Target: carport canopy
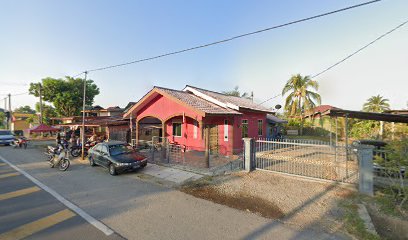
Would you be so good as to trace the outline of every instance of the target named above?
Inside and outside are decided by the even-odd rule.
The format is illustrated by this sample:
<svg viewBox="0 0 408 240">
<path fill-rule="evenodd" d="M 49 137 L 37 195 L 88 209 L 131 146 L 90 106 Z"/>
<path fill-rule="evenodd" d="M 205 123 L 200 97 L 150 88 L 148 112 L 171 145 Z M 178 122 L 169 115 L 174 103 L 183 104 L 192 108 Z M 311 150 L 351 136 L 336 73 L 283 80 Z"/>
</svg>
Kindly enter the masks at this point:
<svg viewBox="0 0 408 240">
<path fill-rule="evenodd" d="M 375 113 L 371 112 L 355 111 L 349 110 L 336 109 L 332 109 L 322 113 L 322 115 L 324 115 L 332 117 L 344 117 L 360 119 L 365 120 L 371 120 L 388 122 L 403 123 L 408 123 L 408 115 L 402 115 L 387 113 Z"/>
<path fill-rule="evenodd" d="M 43 124 L 41 124 L 39 125 L 29 129 L 28 130 L 29 133 L 35 133 L 48 132 L 52 132 L 61 131 L 57 128 L 54 128 L 54 127 Z"/>
</svg>

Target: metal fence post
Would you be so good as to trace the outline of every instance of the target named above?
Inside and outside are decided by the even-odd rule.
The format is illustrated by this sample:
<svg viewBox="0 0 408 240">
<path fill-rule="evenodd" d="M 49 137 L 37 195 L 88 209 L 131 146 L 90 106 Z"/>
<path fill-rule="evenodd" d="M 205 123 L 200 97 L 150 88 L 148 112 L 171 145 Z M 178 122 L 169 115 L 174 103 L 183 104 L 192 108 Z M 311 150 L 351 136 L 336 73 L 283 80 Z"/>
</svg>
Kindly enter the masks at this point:
<svg viewBox="0 0 408 240">
<path fill-rule="evenodd" d="M 244 167 L 245 171 L 249 172 L 255 169 L 255 159 L 254 139 L 250 138 L 245 138 L 243 139 L 244 143 L 244 161 L 245 165 Z"/>
<path fill-rule="evenodd" d="M 373 176 L 373 152 L 374 146 L 362 145 L 357 150 L 359 162 L 359 192 L 371 196 L 373 196 L 373 187 L 374 183 Z"/>
</svg>

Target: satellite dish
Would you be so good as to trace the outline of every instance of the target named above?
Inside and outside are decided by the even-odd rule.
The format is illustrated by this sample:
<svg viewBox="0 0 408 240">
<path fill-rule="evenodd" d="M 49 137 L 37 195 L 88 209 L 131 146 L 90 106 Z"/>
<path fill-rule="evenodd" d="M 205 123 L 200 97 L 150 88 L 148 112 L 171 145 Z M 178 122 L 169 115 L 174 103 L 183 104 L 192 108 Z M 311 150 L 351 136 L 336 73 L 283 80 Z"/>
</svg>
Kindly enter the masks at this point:
<svg viewBox="0 0 408 240">
<path fill-rule="evenodd" d="M 281 109 L 282 106 L 279 104 L 278 103 L 275 107 L 275 109 Z"/>
</svg>

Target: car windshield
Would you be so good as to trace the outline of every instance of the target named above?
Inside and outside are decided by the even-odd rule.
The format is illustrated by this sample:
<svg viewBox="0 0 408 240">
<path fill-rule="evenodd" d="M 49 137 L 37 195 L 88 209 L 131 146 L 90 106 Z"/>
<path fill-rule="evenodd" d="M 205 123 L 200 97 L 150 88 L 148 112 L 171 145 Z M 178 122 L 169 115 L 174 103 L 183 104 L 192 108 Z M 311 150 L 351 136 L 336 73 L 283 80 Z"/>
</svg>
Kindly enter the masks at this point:
<svg viewBox="0 0 408 240">
<path fill-rule="evenodd" d="M 11 135 L 13 134 L 9 131 L 0 131 L 0 135 Z"/>
<path fill-rule="evenodd" d="M 119 144 L 121 145 L 113 145 L 109 146 L 110 155 L 113 156 L 133 152 L 133 150 L 131 146 L 129 145 Z"/>
</svg>

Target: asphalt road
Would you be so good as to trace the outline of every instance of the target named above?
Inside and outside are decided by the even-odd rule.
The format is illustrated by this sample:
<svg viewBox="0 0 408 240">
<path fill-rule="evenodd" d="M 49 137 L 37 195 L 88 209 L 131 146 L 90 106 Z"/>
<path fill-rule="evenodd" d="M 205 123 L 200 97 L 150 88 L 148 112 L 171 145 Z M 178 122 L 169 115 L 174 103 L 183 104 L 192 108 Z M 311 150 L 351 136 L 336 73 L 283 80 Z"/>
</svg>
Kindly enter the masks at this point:
<svg viewBox="0 0 408 240">
<path fill-rule="evenodd" d="M 22 169 L 39 181 L 55 191 L 93 217 L 116 232 L 108 237 L 76 214 L 72 216 L 66 211 L 56 218 L 67 219 L 28 237 L 34 239 L 63 239 L 67 236 L 71 239 L 115 239 L 121 236 L 127 239 L 343 239 L 343 236 L 335 236 L 322 232 L 310 229 L 300 229 L 247 212 L 234 209 L 190 196 L 169 187 L 156 180 L 146 179 L 142 173 L 143 171 L 115 176 L 110 176 L 105 168 L 97 167 L 92 167 L 78 161 L 73 161 L 70 168 L 64 173 L 49 167 L 40 148 L 16 149 L 0 146 L 0 156 Z M 8 200 L 0 200 L 0 234 L 6 233 L 27 223 L 68 209 L 45 191 L 41 190 Z M 1 178 L 5 173 L 0 171 L 0 194 L 36 186 L 23 176 L 14 176 Z M 2 165 L 0 169 L 11 168 Z"/>
<path fill-rule="evenodd" d="M 31 239 L 110 239 L 124 239 L 116 234 L 106 235 L 84 220 L 84 219 L 68 208 L 54 197 L 36 185 L 23 175 L 0 160 L 0 239 L 5 240 L 9 239 L 11 240 L 24 238 Z"/>
</svg>

